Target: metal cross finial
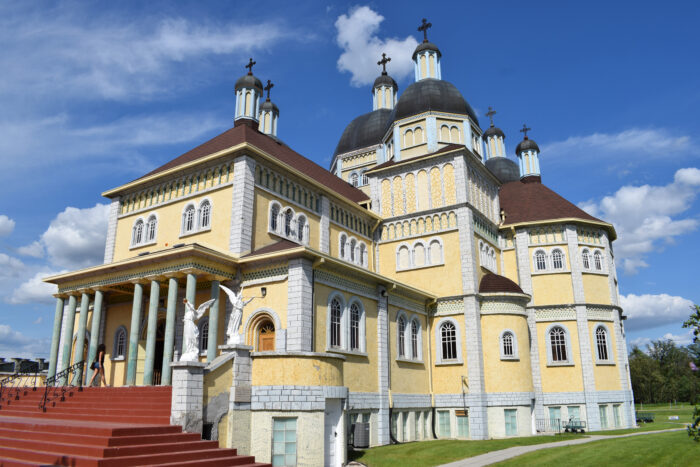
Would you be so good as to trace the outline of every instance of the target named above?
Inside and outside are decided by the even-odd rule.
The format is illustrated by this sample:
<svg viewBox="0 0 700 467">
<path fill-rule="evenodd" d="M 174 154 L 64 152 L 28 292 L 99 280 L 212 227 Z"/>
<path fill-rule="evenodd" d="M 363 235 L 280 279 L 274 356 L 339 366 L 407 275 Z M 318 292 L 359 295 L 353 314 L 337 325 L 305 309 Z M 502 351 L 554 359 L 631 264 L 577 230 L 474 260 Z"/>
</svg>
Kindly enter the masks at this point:
<svg viewBox="0 0 700 467">
<path fill-rule="evenodd" d="M 422 25 L 418 27 L 418 31 L 422 31 L 424 34 L 424 41 L 422 42 L 428 42 L 427 35 L 427 30 L 432 27 L 432 23 L 427 22 L 427 19 L 423 18 L 422 21 Z"/>
<path fill-rule="evenodd" d="M 386 53 L 382 53 L 382 59 L 376 63 L 379 65 L 382 65 L 383 67 L 382 75 L 386 75 L 387 74 L 386 69 L 386 65 L 390 60 L 391 62 L 391 58 L 387 57 L 386 58 Z"/>
<path fill-rule="evenodd" d="M 523 128 L 520 130 L 519 131 L 523 133 L 524 133 L 524 139 L 528 139 L 527 132 L 531 130 L 531 128 L 529 128 L 525 125 L 527 124 L 523 124 Z"/>
<path fill-rule="evenodd" d="M 270 98 L 270 91 L 274 86 L 274 84 L 268 78 L 267 83 L 267 84 L 264 88 L 265 91 L 267 91 L 267 99 L 269 102 Z"/>
<path fill-rule="evenodd" d="M 493 117 L 497 112 L 490 106 L 489 105 L 488 110 L 489 110 L 485 115 L 490 118 L 490 126 L 492 127 L 494 126 Z"/>
<path fill-rule="evenodd" d="M 251 75 L 252 75 L 252 67 L 257 63 L 251 58 L 250 57 L 249 62 L 245 67 L 249 69 L 248 74 Z"/>
</svg>

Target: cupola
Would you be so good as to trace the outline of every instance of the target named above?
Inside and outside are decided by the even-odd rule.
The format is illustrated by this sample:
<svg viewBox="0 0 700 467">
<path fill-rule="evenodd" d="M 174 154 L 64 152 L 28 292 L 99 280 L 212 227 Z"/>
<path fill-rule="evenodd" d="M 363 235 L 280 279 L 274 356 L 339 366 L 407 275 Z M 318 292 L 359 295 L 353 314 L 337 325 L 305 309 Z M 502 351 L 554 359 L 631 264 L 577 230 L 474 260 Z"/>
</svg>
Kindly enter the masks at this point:
<svg viewBox="0 0 700 467">
<path fill-rule="evenodd" d="M 279 109 L 270 99 L 270 91 L 274 84 L 269 80 L 267 80 L 267 85 L 263 88 L 267 93 L 267 97 L 260 107 L 259 125 L 259 129 L 262 133 L 277 137 L 277 127 L 279 115 Z"/>
<path fill-rule="evenodd" d="M 483 137 L 486 147 L 486 158 L 487 160 L 494 157 L 506 157 L 505 143 L 504 145 L 505 136 L 504 132 L 499 128 L 494 126 L 493 117 L 497 112 L 491 107 L 489 107 L 489 111 L 485 114 L 490 118 L 490 127 L 484 132 Z"/>
<path fill-rule="evenodd" d="M 234 125 L 247 124 L 257 128 L 258 124 L 258 117 L 260 110 L 260 101 L 263 91 L 262 82 L 252 74 L 252 68 L 256 63 L 251 57 L 247 66 L 249 72 L 237 80 L 235 85 L 236 101 L 236 107 L 234 121 Z"/>
<path fill-rule="evenodd" d="M 381 75 L 375 80 L 372 91 L 373 101 L 373 110 L 384 109 L 392 110 L 396 103 L 398 89 L 398 85 L 392 77 L 387 74 L 386 65 L 391 59 L 384 53 L 382 53 L 382 59 L 376 63 L 384 68 L 383 69 Z"/>
<path fill-rule="evenodd" d="M 518 145 L 515 151 L 520 163 L 520 175 L 521 179 L 525 179 L 531 177 L 533 181 L 540 181 L 541 179 L 539 160 L 538 158 L 539 152 L 539 148 L 535 141 L 528 138 L 527 133 L 532 128 L 529 128 L 524 124 L 520 132 L 524 133 L 524 139 Z"/>
<path fill-rule="evenodd" d="M 424 39 L 422 43 L 418 45 L 414 52 L 412 57 L 414 62 L 415 74 L 415 80 L 419 81 L 426 78 L 441 79 L 441 74 L 440 63 L 441 53 L 436 45 L 428 41 L 427 34 L 427 30 L 433 25 L 423 18 L 422 24 L 417 30 L 424 33 Z"/>
</svg>

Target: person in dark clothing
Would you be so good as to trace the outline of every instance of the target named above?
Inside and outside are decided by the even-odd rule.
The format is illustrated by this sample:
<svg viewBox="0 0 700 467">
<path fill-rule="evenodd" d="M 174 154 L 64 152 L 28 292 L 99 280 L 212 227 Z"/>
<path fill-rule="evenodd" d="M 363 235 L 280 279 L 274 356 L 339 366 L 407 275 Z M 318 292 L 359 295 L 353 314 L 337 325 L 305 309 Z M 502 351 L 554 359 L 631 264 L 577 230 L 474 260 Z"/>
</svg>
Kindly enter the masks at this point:
<svg viewBox="0 0 700 467">
<path fill-rule="evenodd" d="M 106 349 L 104 344 L 100 344 L 97 349 L 97 355 L 95 361 L 91 365 L 91 367 L 94 371 L 89 386 L 92 386 L 95 379 L 98 375 L 101 375 L 101 381 L 106 387 L 107 385 L 105 378 L 104 367 L 105 353 Z"/>
</svg>

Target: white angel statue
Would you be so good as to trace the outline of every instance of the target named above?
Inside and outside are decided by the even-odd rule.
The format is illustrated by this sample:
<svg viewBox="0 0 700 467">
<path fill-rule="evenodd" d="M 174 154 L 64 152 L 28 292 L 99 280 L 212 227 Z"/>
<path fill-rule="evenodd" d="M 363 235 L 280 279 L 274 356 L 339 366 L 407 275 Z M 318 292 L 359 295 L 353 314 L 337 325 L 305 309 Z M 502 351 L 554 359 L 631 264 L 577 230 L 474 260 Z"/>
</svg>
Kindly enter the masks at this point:
<svg viewBox="0 0 700 467">
<path fill-rule="evenodd" d="M 219 286 L 226 294 L 232 306 L 232 311 L 227 330 L 227 337 L 228 335 L 227 345 L 240 344 L 242 340 L 239 331 L 242 319 L 243 308 L 255 298 L 253 297 L 247 300 L 243 300 L 243 287 L 240 287 L 238 293 L 235 292 L 223 285 Z"/>
<path fill-rule="evenodd" d="M 199 320 L 216 299 L 212 299 L 203 303 L 195 310 L 192 304 L 185 298 L 183 301 L 185 308 L 183 336 L 185 344 L 185 352 L 180 356 L 180 361 L 197 361 L 199 354 L 199 331 L 195 321 Z"/>
</svg>

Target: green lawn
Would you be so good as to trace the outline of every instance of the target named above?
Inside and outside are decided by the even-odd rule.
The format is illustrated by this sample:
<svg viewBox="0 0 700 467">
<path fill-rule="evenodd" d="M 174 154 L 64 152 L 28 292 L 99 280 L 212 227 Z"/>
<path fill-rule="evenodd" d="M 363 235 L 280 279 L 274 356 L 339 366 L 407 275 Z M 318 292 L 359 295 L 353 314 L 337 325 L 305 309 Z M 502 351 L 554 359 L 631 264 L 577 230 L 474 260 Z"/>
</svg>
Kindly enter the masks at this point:
<svg viewBox="0 0 700 467">
<path fill-rule="evenodd" d="M 503 466 L 549 465 L 566 466 L 571 465 L 577 467 L 609 465 L 620 466 L 655 466 L 678 465 L 697 465 L 700 458 L 700 444 L 696 443 L 689 438 L 686 432 L 676 432 L 645 435 L 597 441 L 576 446 L 551 448 L 523 455 L 494 465 Z"/>
<path fill-rule="evenodd" d="M 437 440 L 376 447 L 365 450 L 348 453 L 349 460 L 355 460 L 363 463 L 371 467 L 393 466 L 410 467 L 434 466 L 465 458 L 474 456 L 497 450 L 513 447 L 545 443 L 581 437 L 583 435 L 565 434 L 551 436 L 540 436 L 478 441 L 458 440 Z"/>
</svg>

